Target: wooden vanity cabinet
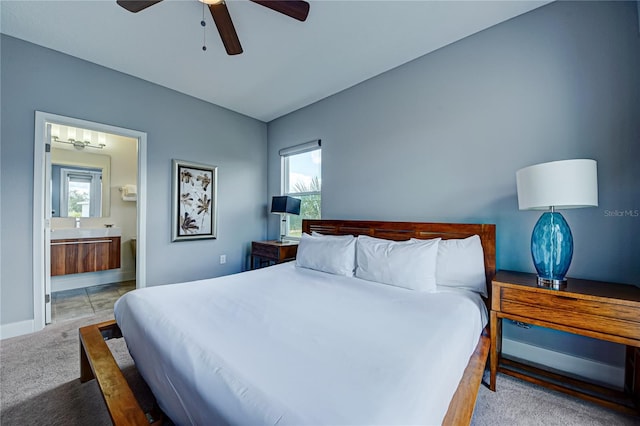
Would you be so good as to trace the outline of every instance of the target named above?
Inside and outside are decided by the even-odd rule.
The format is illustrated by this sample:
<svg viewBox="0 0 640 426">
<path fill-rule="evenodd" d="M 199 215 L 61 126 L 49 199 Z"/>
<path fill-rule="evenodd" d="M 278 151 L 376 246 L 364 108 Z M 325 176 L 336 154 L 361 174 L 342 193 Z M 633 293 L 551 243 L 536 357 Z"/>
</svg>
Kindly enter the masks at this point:
<svg viewBox="0 0 640 426">
<path fill-rule="evenodd" d="M 107 270 L 120 268 L 121 246 L 121 237 L 102 237 L 100 238 L 60 239 L 51 241 L 51 276 L 63 275 Z"/>
</svg>

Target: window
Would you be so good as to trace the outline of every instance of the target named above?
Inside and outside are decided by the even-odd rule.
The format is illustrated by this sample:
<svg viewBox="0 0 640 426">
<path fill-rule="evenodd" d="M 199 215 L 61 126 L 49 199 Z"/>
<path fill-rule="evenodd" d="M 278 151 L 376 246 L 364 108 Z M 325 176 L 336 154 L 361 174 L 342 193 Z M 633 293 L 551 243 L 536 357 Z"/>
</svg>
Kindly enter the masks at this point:
<svg viewBox="0 0 640 426">
<path fill-rule="evenodd" d="M 101 184 L 102 172 L 99 170 L 76 168 L 61 168 L 61 197 L 60 208 L 62 217 L 99 217 L 101 210 Z"/>
<path fill-rule="evenodd" d="M 289 215 L 286 235 L 290 237 L 300 237 L 302 232 L 302 219 L 321 219 L 321 140 L 311 142 L 280 150 L 280 154 L 282 158 L 282 179 L 283 187 L 282 194 L 301 199 L 301 210 L 299 216 Z"/>
</svg>

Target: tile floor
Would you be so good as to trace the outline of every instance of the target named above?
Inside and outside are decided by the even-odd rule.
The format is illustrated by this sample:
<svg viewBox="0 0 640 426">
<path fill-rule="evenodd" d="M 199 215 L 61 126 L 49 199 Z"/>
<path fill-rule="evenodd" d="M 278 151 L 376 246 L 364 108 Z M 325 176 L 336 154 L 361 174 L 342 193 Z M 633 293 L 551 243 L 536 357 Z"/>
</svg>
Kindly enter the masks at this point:
<svg viewBox="0 0 640 426">
<path fill-rule="evenodd" d="M 52 292 L 52 323 L 89 316 L 108 311 L 112 311 L 115 301 L 121 296 L 135 288 L 136 282 L 135 280 L 123 282 L 56 292 Z"/>
</svg>

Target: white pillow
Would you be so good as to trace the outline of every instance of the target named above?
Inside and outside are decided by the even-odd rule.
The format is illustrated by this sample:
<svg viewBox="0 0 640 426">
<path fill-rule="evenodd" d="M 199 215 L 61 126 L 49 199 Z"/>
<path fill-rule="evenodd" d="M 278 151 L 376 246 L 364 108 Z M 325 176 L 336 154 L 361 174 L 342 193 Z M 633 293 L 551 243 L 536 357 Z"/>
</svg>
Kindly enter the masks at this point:
<svg viewBox="0 0 640 426">
<path fill-rule="evenodd" d="M 461 288 L 478 292 L 487 298 L 486 280 L 484 264 L 484 256 L 480 238 L 478 234 L 464 239 L 449 239 L 443 240 L 439 243 L 438 250 L 436 274 L 436 280 L 438 285 Z"/>
<path fill-rule="evenodd" d="M 340 275 L 353 276 L 355 267 L 355 253 L 356 241 L 355 237 L 351 235 L 339 236 L 313 236 L 303 233 L 297 250 L 296 261 L 296 266 L 330 273 Z"/>
<path fill-rule="evenodd" d="M 357 258 L 356 277 L 367 280 L 420 291 L 432 292 L 436 290 L 436 260 L 440 238 L 425 240 L 412 240 L 400 242 L 386 240 L 360 235 L 357 239 Z"/>
</svg>

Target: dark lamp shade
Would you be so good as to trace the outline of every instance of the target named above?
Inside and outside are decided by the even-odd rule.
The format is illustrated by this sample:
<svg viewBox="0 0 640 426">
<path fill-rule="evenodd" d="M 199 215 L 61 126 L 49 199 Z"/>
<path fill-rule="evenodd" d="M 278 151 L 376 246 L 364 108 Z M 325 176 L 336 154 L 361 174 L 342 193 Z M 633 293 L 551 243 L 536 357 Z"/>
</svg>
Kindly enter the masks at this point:
<svg viewBox="0 0 640 426">
<path fill-rule="evenodd" d="M 299 199 L 287 196 L 273 196 L 272 199 L 271 213 L 284 213 L 298 215 L 300 214 L 301 200 Z"/>
</svg>

